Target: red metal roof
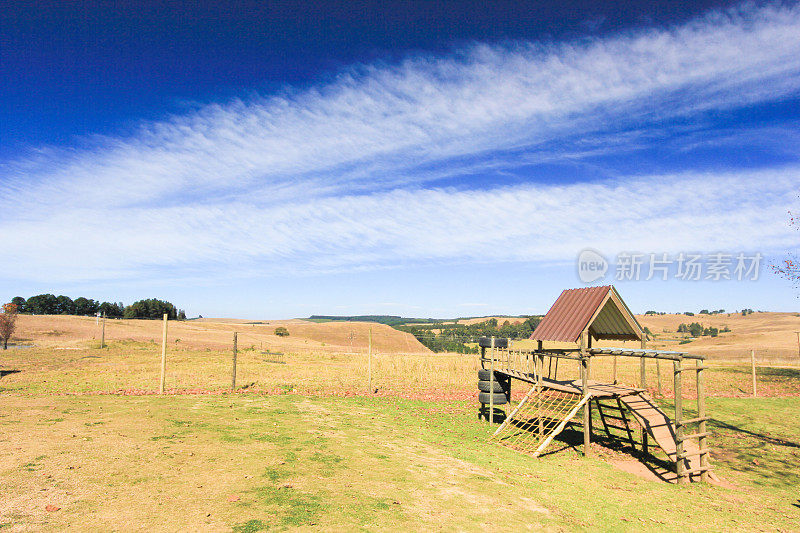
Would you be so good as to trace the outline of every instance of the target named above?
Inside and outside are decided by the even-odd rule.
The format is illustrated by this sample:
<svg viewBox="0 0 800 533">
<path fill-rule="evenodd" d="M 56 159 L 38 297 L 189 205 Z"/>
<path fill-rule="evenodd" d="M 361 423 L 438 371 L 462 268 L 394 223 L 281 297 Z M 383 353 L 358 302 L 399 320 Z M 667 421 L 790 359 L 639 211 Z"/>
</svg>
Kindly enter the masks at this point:
<svg viewBox="0 0 800 533">
<path fill-rule="evenodd" d="M 576 342 L 603 301 L 612 288 L 610 285 L 594 287 L 564 290 L 550 309 L 532 334 L 531 339 L 547 341 Z"/>
</svg>

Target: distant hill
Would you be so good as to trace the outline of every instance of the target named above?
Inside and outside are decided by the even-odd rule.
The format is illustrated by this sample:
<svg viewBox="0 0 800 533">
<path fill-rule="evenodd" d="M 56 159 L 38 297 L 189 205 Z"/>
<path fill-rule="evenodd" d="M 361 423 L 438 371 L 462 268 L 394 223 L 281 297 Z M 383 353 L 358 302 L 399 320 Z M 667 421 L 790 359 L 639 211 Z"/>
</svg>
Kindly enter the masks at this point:
<svg viewBox="0 0 800 533">
<path fill-rule="evenodd" d="M 515 323 L 523 321 L 533 315 L 519 315 L 515 316 L 507 315 L 494 315 L 475 317 L 466 317 L 439 319 L 431 318 L 413 318 L 390 315 L 356 315 L 348 316 L 326 315 L 312 315 L 307 320 L 315 322 L 326 322 L 330 321 L 343 322 L 370 322 L 384 324 L 392 326 L 400 325 L 421 324 L 448 323 L 476 323 L 485 321 L 494 318 L 500 320 L 507 319 Z"/>
<path fill-rule="evenodd" d="M 392 326 L 406 324 L 440 322 L 441 320 L 429 318 L 424 319 L 416 318 L 408 318 L 390 315 L 368 315 L 346 316 L 320 315 L 312 315 L 307 320 L 315 322 L 327 322 L 331 321 L 342 322 L 370 322 L 383 324 Z"/>
</svg>

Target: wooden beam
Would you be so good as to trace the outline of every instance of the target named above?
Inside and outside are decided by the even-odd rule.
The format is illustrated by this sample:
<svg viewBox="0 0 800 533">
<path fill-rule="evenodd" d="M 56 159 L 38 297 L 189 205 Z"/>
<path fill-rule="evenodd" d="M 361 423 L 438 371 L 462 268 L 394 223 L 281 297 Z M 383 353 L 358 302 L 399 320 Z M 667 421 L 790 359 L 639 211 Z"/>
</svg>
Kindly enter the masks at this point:
<svg viewBox="0 0 800 533">
<path fill-rule="evenodd" d="M 689 483 L 689 478 L 684 472 L 684 459 L 682 457 L 685 452 L 683 441 L 684 439 L 683 418 L 681 368 L 681 361 L 676 361 L 673 363 L 674 375 L 674 395 L 675 415 L 674 419 L 675 423 L 676 457 L 676 471 L 678 483 Z"/>
</svg>

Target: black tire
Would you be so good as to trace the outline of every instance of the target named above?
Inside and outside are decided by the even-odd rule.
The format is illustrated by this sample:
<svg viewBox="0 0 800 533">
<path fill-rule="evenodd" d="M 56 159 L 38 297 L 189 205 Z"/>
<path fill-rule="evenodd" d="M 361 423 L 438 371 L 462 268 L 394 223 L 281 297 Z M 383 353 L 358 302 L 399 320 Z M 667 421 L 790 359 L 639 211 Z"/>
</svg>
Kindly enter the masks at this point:
<svg viewBox="0 0 800 533">
<path fill-rule="evenodd" d="M 494 399 L 493 400 L 494 405 L 502 405 L 507 403 L 507 398 L 505 393 L 497 393 L 491 394 L 487 392 L 479 392 L 479 402 L 483 404 L 490 404 L 490 399 Z"/>
<path fill-rule="evenodd" d="M 478 369 L 478 379 L 481 381 L 489 381 L 491 378 L 491 369 Z M 495 370 L 494 377 L 494 381 L 503 381 L 506 379 Z"/>
<path fill-rule="evenodd" d="M 494 338 L 494 348 L 508 348 L 508 338 Z M 479 346 L 486 348 L 491 348 L 492 344 L 492 339 L 489 337 L 479 337 Z"/>
<path fill-rule="evenodd" d="M 491 388 L 492 382 L 487 380 L 481 380 L 478 384 L 478 389 L 482 392 L 486 392 L 505 393 L 506 391 L 504 388 L 502 383 L 498 381 L 493 382 L 494 387 L 493 390 Z"/>
</svg>

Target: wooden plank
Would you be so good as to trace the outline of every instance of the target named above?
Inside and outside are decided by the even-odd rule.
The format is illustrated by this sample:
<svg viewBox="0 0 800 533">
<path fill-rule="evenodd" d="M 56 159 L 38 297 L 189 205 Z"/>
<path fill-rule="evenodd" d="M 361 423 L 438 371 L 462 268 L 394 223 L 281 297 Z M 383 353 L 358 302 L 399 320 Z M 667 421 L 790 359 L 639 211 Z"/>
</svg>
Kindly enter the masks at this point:
<svg viewBox="0 0 800 533">
<path fill-rule="evenodd" d="M 679 435 L 676 440 L 679 442 L 686 441 L 690 439 L 697 438 L 706 437 L 710 436 L 710 432 L 705 431 L 707 432 L 700 432 L 691 434 L 683 435 Z"/>
<path fill-rule="evenodd" d="M 710 452 L 711 451 L 707 448 L 701 448 L 689 452 L 685 452 L 680 456 L 677 458 L 684 459 L 690 457 L 702 455 Z"/>
<path fill-rule="evenodd" d="M 647 429 L 655 444 L 665 452 L 670 459 L 676 463 L 676 471 L 679 464 L 682 471 L 687 466 L 692 467 L 699 466 L 700 462 L 696 461 L 679 460 L 677 455 L 682 455 L 686 450 L 678 449 L 679 443 L 676 435 L 679 430 L 675 428 L 669 418 L 652 400 L 647 394 L 641 393 L 637 395 L 619 399 L 620 403 L 627 406 L 631 414 L 641 425 Z"/>
<path fill-rule="evenodd" d="M 711 418 L 707 416 L 703 416 L 701 417 L 694 418 L 690 419 L 686 419 L 684 420 L 679 424 L 675 424 L 678 425 L 685 426 L 689 424 L 696 423 L 703 421 L 707 421 Z"/>
<path fill-rule="evenodd" d="M 686 470 L 682 473 L 686 477 L 699 473 L 703 474 L 714 469 L 709 465 Z"/>
</svg>

